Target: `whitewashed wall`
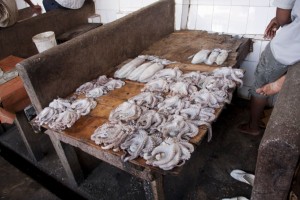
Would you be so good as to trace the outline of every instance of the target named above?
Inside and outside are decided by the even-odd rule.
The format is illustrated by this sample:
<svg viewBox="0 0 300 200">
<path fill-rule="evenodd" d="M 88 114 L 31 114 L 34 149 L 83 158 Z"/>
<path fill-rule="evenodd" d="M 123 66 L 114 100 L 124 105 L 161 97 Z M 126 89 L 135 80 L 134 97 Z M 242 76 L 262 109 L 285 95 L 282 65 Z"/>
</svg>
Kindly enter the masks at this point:
<svg viewBox="0 0 300 200">
<path fill-rule="evenodd" d="M 194 30 L 203 30 L 242 36 L 253 39 L 254 43 L 253 52 L 249 54 L 241 66 L 241 67 L 247 71 L 244 79 L 244 87 L 239 89 L 239 95 L 247 99 L 249 96 L 248 90 L 254 79 L 254 72 L 258 63 L 261 53 L 269 41 L 264 40 L 262 36 L 269 21 L 275 16 L 276 8 L 272 6 L 274 0 L 175 0 L 175 19 L 174 30 L 181 30 L 185 29 Z M 130 13 L 155 2 L 159 0 L 94 0 L 96 13 L 100 15 L 102 23 L 109 23 Z M 27 7 L 24 0 L 16 0 L 19 8 Z M 33 0 L 31 1 L 42 6 L 42 0 Z"/>
</svg>

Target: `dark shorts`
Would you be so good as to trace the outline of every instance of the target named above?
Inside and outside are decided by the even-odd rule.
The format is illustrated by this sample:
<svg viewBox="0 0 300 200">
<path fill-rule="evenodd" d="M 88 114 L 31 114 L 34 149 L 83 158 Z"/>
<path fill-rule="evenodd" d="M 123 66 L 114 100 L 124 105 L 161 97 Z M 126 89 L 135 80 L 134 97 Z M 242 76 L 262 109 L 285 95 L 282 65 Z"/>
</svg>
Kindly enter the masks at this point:
<svg viewBox="0 0 300 200">
<path fill-rule="evenodd" d="M 61 8 L 65 8 L 63 7 L 58 3 L 54 0 L 43 0 L 43 5 L 46 11 L 46 12 L 57 9 Z"/>
<path fill-rule="evenodd" d="M 275 59 L 273 55 L 270 46 L 270 42 L 266 47 L 262 54 L 258 64 L 254 76 L 255 74 L 255 80 L 250 90 L 250 94 L 256 97 L 263 98 L 267 98 L 266 96 L 256 93 L 256 89 L 257 89 L 269 83 L 273 82 L 277 80 L 287 72 L 288 68 L 288 66 L 280 63 Z"/>
</svg>

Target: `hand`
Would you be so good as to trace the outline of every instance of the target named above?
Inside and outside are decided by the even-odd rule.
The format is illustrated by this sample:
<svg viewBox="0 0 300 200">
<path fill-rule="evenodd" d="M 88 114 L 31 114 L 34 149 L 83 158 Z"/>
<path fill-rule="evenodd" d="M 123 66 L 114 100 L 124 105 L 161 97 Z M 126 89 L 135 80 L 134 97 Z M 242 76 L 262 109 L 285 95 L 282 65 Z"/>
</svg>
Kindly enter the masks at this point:
<svg viewBox="0 0 300 200">
<path fill-rule="evenodd" d="M 31 8 L 33 12 L 37 14 L 41 14 L 42 13 L 42 9 L 41 6 L 37 5 L 33 5 Z"/>
<path fill-rule="evenodd" d="M 277 21 L 276 17 L 274 17 L 269 23 L 266 29 L 264 34 L 264 38 L 268 39 L 272 39 L 276 34 L 276 32 L 279 28 L 280 26 L 278 22 Z"/>
</svg>

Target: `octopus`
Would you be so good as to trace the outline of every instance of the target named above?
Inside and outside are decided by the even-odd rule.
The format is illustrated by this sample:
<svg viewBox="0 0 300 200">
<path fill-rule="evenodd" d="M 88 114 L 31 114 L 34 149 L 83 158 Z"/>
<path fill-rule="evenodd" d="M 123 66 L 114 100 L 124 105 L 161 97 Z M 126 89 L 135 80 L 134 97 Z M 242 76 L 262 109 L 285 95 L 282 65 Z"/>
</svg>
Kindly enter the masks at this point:
<svg viewBox="0 0 300 200">
<path fill-rule="evenodd" d="M 71 107 L 71 103 L 70 100 L 59 98 L 58 99 L 54 99 L 51 103 L 50 101 L 49 107 L 51 107 L 59 111 L 60 112 L 62 112 L 66 110 Z"/>
<path fill-rule="evenodd" d="M 243 84 L 243 83 L 242 79 L 244 75 L 244 71 L 241 69 L 233 69 L 230 67 L 223 67 L 221 68 L 215 69 L 213 72 L 213 76 L 216 77 L 222 77 L 226 79 L 229 79 L 234 81 L 240 85 L 240 88 Z"/>
<path fill-rule="evenodd" d="M 199 87 L 204 81 L 208 75 L 207 73 L 201 73 L 198 71 L 192 71 L 194 72 L 185 73 L 187 74 L 182 74 L 180 78 L 177 80 L 189 83 L 193 85 L 195 85 Z"/>
<path fill-rule="evenodd" d="M 46 125 L 49 123 L 50 123 L 56 119 L 58 114 L 58 111 L 55 109 L 51 107 L 45 107 L 37 116 L 35 119 L 35 123 L 39 126 Z"/>
<path fill-rule="evenodd" d="M 176 80 L 181 76 L 183 72 L 177 67 L 173 68 L 171 68 L 163 69 L 157 72 L 152 78 L 153 79 L 160 79 L 162 78 L 169 81 Z"/>
<path fill-rule="evenodd" d="M 71 107 L 73 109 L 79 114 L 83 116 L 89 114 L 91 110 L 95 108 L 97 104 L 97 102 L 92 99 L 86 98 L 82 99 L 75 100 L 72 104 Z"/>
<path fill-rule="evenodd" d="M 170 170 L 177 166 L 180 166 L 184 164 L 186 160 L 190 159 L 191 155 L 191 154 L 194 150 L 194 146 L 186 141 L 173 138 L 167 138 L 158 146 L 152 151 L 150 156 L 146 156 L 145 159 L 147 160 L 146 163 L 147 164 L 154 166 L 158 166 L 160 168 L 164 170 Z"/>
<path fill-rule="evenodd" d="M 163 115 L 159 113 L 154 110 L 148 110 L 139 117 L 136 124 L 139 129 L 149 129 L 149 128 L 153 129 L 157 129 L 158 126 L 166 121 L 166 117 Z"/>
<path fill-rule="evenodd" d="M 197 91 L 197 87 L 190 84 L 186 82 L 177 82 L 173 84 L 170 87 L 170 92 L 172 96 L 177 95 L 181 97 L 187 96 L 187 95 Z"/>
<path fill-rule="evenodd" d="M 125 102 L 121 104 L 118 107 L 112 111 L 111 112 L 109 116 L 109 121 L 115 122 L 118 121 L 129 121 L 138 119 L 145 110 L 148 110 L 144 107 L 142 107 L 129 102 Z"/>
<path fill-rule="evenodd" d="M 86 93 L 94 88 L 94 84 L 91 82 L 87 82 L 81 85 L 81 86 L 76 89 L 75 94 L 86 94 Z"/>
<path fill-rule="evenodd" d="M 159 136 L 155 135 L 148 135 L 148 133 L 144 130 L 140 129 L 135 133 L 127 137 L 127 139 L 120 145 L 121 149 L 125 151 L 127 153 L 126 154 L 122 156 L 122 160 L 125 162 L 129 160 L 132 160 L 138 157 L 138 156 L 145 157 L 149 155 L 155 147 L 157 147 L 162 141 L 162 140 Z"/>
<path fill-rule="evenodd" d="M 201 104 L 204 107 L 219 108 L 220 106 L 217 99 L 216 98 L 209 90 L 205 89 L 201 89 L 200 91 L 196 92 L 195 92 L 190 96 L 190 100 L 195 103 L 197 104 Z"/>
<path fill-rule="evenodd" d="M 161 133 L 162 131 L 163 137 L 176 137 L 180 139 L 189 139 L 197 135 L 199 130 L 197 126 L 191 122 L 187 120 L 185 120 L 183 116 L 177 115 L 170 115 L 165 123 L 162 123 L 158 128 L 158 129 Z"/>
<path fill-rule="evenodd" d="M 79 114 L 73 110 L 69 109 L 67 109 L 67 110 L 58 114 L 56 119 L 50 123 L 48 124 L 49 128 L 60 131 L 70 127 L 80 118 L 80 114 Z"/>
<path fill-rule="evenodd" d="M 120 88 L 125 85 L 125 82 L 120 80 L 112 79 L 111 79 L 106 83 L 105 83 L 104 87 L 108 90 L 110 91 L 115 89 L 116 88 Z"/>
<path fill-rule="evenodd" d="M 120 123 L 121 122 L 116 123 L 110 122 L 108 123 L 103 124 L 103 125 L 98 127 L 91 136 L 91 140 L 92 140 L 98 145 L 102 145 L 101 148 L 104 149 L 113 149 L 113 151 L 119 151 L 120 148 L 119 148 L 122 143 L 127 139 L 127 137 L 134 133 L 135 129 L 133 126 Z"/>
<path fill-rule="evenodd" d="M 102 86 L 100 86 L 95 88 L 94 88 L 90 90 L 86 93 L 86 97 L 91 98 L 95 98 L 105 95 L 107 92 L 106 87 Z"/>
<path fill-rule="evenodd" d="M 150 92 L 143 92 L 133 97 L 128 100 L 131 103 L 135 103 L 136 105 L 143 106 L 149 108 L 154 108 L 156 107 L 158 103 L 162 102 L 164 99 L 163 97 L 158 94 Z"/>
<path fill-rule="evenodd" d="M 158 92 L 168 92 L 169 90 L 169 85 L 167 81 L 163 79 L 156 79 L 149 81 L 144 87 L 141 91 Z"/>
<path fill-rule="evenodd" d="M 181 109 L 188 107 L 190 104 L 190 102 L 185 100 L 178 96 L 172 96 L 165 99 L 165 100 L 157 105 L 159 114 L 160 113 L 162 113 L 166 115 L 178 113 Z"/>
<path fill-rule="evenodd" d="M 107 78 L 107 76 L 105 75 L 101 75 L 103 76 L 99 76 L 96 81 L 95 84 L 96 87 L 100 86 L 104 86 L 105 84 L 111 80 L 114 80 L 111 78 Z"/>
</svg>

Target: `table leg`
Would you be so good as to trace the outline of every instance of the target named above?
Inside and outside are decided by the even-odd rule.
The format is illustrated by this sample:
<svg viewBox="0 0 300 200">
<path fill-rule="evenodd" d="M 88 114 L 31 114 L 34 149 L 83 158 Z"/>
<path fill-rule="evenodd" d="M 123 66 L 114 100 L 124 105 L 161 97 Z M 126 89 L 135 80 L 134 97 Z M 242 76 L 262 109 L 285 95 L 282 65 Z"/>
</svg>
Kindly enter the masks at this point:
<svg viewBox="0 0 300 200">
<path fill-rule="evenodd" d="M 17 112 L 16 115 L 15 123 L 24 142 L 27 149 L 29 153 L 30 158 L 35 162 L 36 162 L 42 159 L 44 155 L 43 154 L 41 146 L 39 141 L 40 135 L 36 134 L 33 130 L 26 117 L 25 113 L 22 110 L 21 112 Z"/>
<path fill-rule="evenodd" d="M 145 181 L 144 179 L 144 185 L 145 195 L 147 200 L 164 200 L 163 182 L 163 175 L 159 174 L 156 174 L 156 179 L 152 181 Z"/>
<path fill-rule="evenodd" d="M 49 134 L 49 136 L 55 149 L 64 168 L 68 178 L 71 185 L 71 186 L 76 188 L 84 179 L 83 173 L 79 163 L 78 160 L 74 147 L 68 144 L 66 144 L 62 142 L 53 134 Z"/>
</svg>

